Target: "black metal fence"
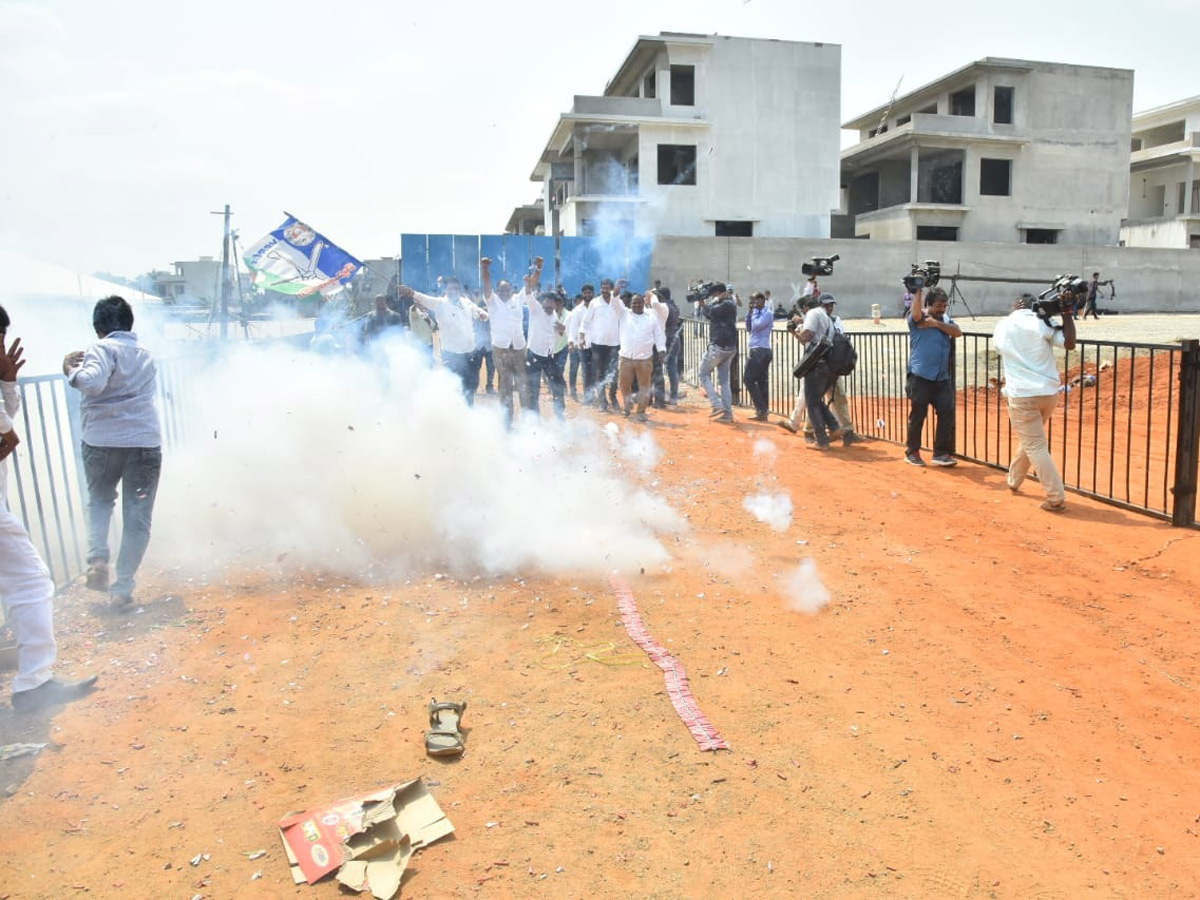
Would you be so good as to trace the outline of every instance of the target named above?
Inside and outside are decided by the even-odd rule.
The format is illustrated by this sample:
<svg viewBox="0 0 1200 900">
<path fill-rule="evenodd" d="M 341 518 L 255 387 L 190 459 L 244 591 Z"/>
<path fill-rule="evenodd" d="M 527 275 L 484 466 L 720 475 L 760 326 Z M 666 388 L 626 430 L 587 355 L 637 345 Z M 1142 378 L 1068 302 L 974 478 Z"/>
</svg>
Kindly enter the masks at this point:
<svg viewBox="0 0 1200 900">
<path fill-rule="evenodd" d="M 1050 427 L 1051 449 L 1068 490 L 1184 526 L 1195 526 L 1200 461 L 1200 341 L 1184 341 L 1173 345 L 1079 340 L 1075 349 L 1060 355 L 1067 381 Z M 1003 367 L 988 334 L 969 332 L 954 343 L 953 374 L 956 392 L 956 453 L 962 458 L 997 468 L 1007 468 L 1017 448 L 1002 393 Z M 906 333 L 854 333 L 850 335 L 859 355 L 856 370 L 842 381 L 857 433 L 897 444 L 905 443 L 909 403 L 904 393 L 910 342 Z M 782 416 L 790 416 L 796 401 L 798 383 L 791 374 L 802 355 L 802 347 L 790 333 L 778 328 L 772 334 L 773 362 L 769 373 L 770 411 Z M 708 323 L 699 319 L 684 321 L 683 370 L 693 383 L 707 345 Z M 748 356 L 746 332 L 739 330 L 738 368 Z M 932 446 L 933 414 L 927 421 L 923 446 Z M 738 405 L 750 404 L 743 386 L 734 384 Z"/>
</svg>

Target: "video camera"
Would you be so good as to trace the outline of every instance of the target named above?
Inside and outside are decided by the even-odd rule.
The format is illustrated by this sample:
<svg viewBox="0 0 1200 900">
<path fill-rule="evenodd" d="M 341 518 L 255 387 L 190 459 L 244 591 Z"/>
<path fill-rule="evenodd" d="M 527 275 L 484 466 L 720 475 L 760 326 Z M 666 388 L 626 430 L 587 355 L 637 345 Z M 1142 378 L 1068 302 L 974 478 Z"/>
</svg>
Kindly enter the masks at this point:
<svg viewBox="0 0 1200 900">
<path fill-rule="evenodd" d="M 1064 314 L 1068 309 L 1072 309 L 1085 300 L 1089 289 L 1088 282 L 1078 275 L 1064 274 L 1055 279 L 1051 286 L 1040 294 L 1033 302 L 1031 307 L 1038 317 L 1049 324 L 1051 317 Z"/>
<path fill-rule="evenodd" d="M 940 278 L 940 261 L 926 260 L 923 267 L 913 262 L 911 269 L 911 273 L 901 279 L 907 291 L 912 292 L 936 286 Z"/>
<path fill-rule="evenodd" d="M 733 290 L 733 286 L 722 282 L 714 281 L 708 281 L 700 284 L 691 289 L 686 296 L 687 303 L 695 303 L 704 301 L 711 297 L 724 292 Z"/>
<path fill-rule="evenodd" d="M 830 257 L 813 257 L 811 263 L 806 263 L 802 264 L 802 273 L 807 276 L 815 275 L 824 277 L 833 275 L 833 264 L 840 259 L 840 254 L 835 254 Z"/>
</svg>

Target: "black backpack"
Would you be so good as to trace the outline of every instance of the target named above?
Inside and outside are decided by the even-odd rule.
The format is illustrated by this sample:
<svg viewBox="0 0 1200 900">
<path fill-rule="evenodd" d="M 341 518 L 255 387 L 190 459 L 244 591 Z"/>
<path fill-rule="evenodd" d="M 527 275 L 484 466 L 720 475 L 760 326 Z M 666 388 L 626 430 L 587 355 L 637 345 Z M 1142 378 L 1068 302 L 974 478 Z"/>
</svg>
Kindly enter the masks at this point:
<svg viewBox="0 0 1200 900">
<path fill-rule="evenodd" d="M 835 330 L 832 337 L 832 344 L 828 352 L 825 356 L 825 362 L 831 372 L 840 377 L 848 375 L 854 371 L 857 361 L 857 352 L 847 336 Z"/>
</svg>

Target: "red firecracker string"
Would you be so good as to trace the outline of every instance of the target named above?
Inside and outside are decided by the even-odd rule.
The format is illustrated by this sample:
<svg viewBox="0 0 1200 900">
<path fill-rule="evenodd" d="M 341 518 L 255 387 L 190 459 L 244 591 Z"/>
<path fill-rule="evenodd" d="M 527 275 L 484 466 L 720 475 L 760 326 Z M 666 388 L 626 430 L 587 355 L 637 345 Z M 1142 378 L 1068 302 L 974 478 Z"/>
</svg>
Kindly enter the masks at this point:
<svg viewBox="0 0 1200 900">
<path fill-rule="evenodd" d="M 696 740 L 702 750 L 708 751 L 729 748 L 717 729 L 700 710 L 690 687 L 685 669 L 672 655 L 649 634 L 641 617 L 631 590 L 622 580 L 614 576 L 611 581 L 618 603 L 618 607 L 628 634 L 663 672 L 667 690 L 672 704 L 680 718 Z"/>
</svg>

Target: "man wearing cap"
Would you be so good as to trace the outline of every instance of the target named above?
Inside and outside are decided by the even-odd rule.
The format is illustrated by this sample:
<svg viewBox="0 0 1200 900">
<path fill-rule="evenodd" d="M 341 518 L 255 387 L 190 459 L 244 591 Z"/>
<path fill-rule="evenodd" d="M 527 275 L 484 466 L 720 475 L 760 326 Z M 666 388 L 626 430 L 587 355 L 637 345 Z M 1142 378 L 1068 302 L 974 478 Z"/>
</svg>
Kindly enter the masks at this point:
<svg viewBox="0 0 1200 900">
<path fill-rule="evenodd" d="M 723 423 L 732 423 L 734 419 L 732 411 L 731 365 L 737 350 L 737 302 L 733 297 L 732 291 L 723 283 L 716 282 L 711 285 L 707 297 L 698 299 L 699 311 L 710 321 L 710 343 L 699 369 L 699 381 L 709 399 L 712 409 L 710 416 Z M 715 390 L 712 375 L 714 368 L 717 372 L 720 389 L 720 398 Z"/>
</svg>

